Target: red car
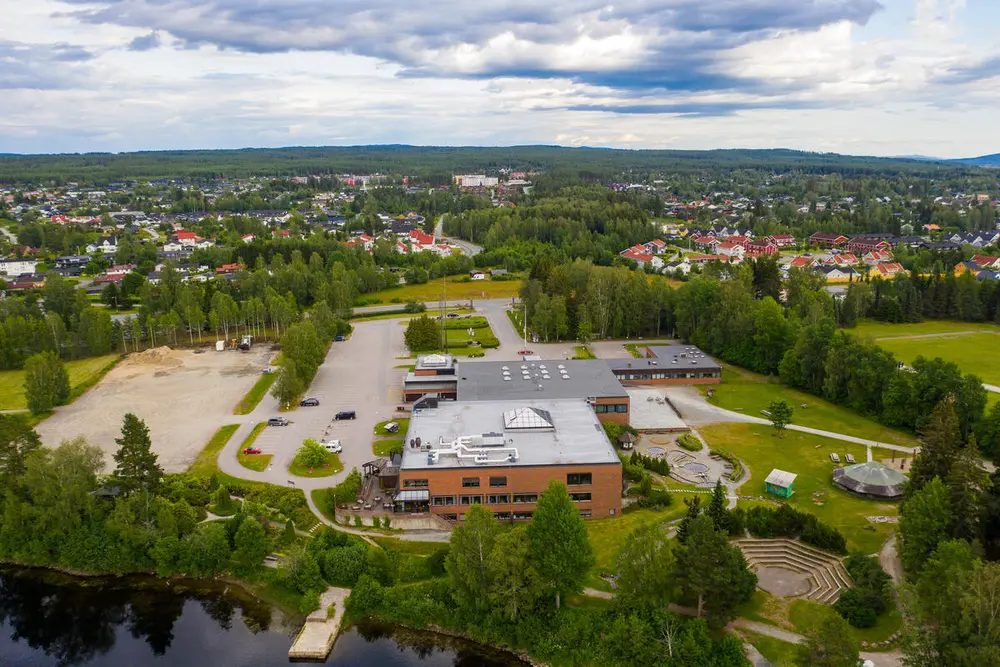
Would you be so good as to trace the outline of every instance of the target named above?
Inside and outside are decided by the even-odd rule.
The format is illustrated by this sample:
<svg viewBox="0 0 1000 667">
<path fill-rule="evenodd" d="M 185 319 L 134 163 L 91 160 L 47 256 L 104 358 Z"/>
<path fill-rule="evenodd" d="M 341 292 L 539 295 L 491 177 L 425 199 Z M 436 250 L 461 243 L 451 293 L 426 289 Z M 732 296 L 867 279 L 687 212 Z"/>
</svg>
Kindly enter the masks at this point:
<svg viewBox="0 0 1000 667">
<path fill-rule="evenodd" d="M 249 447 L 243 450 L 243 454 L 248 455 L 261 454 L 261 449 L 254 447 Z"/>
</svg>

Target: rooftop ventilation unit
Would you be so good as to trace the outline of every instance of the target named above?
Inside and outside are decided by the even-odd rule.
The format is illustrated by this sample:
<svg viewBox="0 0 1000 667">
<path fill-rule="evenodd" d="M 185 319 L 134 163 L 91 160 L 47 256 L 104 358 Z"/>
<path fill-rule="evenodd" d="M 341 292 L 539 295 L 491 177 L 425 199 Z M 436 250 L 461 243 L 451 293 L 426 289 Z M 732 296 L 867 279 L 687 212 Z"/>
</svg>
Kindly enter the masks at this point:
<svg viewBox="0 0 1000 667">
<path fill-rule="evenodd" d="M 558 369 L 563 370 L 567 367 L 563 364 L 559 364 L 557 367 Z"/>
<path fill-rule="evenodd" d="M 501 370 L 504 371 L 509 371 L 509 367 L 505 365 L 506 366 L 502 366 Z"/>
<path fill-rule="evenodd" d="M 545 370 L 546 368 L 547 367 L 543 364 L 539 364 L 538 368 L 542 370 Z"/>
<path fill-rule="evenodd" d="M 551 376 L 547 374 L 543 374 L 542 377 L 542 378 L 548 380 L 546 379 L 551 379 Z"/>
<path fill-rule="evenodd" d="M 570 378 L 571 377 L 567 374 L 565 374 L 561 377 L 565 380 L 569 380 Z"/>
<path fill-rule="evenodd" d="M 488 454 L 482 453 L 484 454 L 476 454 L 473 461 L 477 464 L 484 464 L 489 462 L 489 458 Z"/>
<path fill-rule="evenodd" d="M 427 451 L 427 462 L 429 465 L 433 465 L 437 463 L 439 457 L 438 452 L 434 451 Z"/>
<path fill-rule="evenodd" d="M 508 375 L 503 377 L 503 381 L 511 381 L 511 377 Z"/>
</svg>

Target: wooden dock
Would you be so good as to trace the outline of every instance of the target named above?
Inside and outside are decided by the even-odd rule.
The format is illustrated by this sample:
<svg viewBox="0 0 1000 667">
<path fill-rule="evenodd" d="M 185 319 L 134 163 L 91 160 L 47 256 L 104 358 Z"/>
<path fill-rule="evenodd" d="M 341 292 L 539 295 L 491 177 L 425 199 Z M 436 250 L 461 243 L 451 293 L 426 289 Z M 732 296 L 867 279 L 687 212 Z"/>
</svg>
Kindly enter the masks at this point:
<svg viewBox="0 0 1000 667">
<path fill-rule="evenodd" d="M 300 631 L 288 652 L 288 657 L 292 659 L 309 660 L 325 660 L 331 651 L 337 637 L 344 614 L 344 604 L 351 591 L 344 588 L 331 587 L 321 596 L 319 609 L 308 616 L 304 625 Z M 335 611 L 332 615 L 328 615 L 328 610 L 331 604 L 335 604 Z"/>
</svg>

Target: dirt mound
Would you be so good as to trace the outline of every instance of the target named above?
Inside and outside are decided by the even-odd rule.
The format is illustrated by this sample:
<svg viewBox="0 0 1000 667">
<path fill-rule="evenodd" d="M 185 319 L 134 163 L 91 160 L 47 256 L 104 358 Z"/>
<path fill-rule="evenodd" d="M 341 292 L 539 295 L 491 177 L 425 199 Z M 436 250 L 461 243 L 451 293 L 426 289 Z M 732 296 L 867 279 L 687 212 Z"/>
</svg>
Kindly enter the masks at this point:
<svg viewBox="0 0 1000 667">
<path fill-rule="evenodd" d="M 175 368 L 185 365 L 182 359 L 183 352 L 173 350 L 167 346 L 162 347 L 152 348 L 136 353 L 129 354 L 121 364 L 126 367 L 151 367 L 149 366 Z"/>
</svg>

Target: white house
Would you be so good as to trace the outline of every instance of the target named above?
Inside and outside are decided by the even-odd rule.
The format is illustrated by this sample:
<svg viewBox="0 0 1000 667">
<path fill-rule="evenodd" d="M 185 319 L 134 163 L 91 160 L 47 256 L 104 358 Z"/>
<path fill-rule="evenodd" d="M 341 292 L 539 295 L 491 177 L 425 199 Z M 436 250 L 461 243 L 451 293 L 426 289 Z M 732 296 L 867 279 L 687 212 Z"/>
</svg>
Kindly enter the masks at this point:
<svg viewBox="0 0 1000 667">
<path fill-rule="evenodd" d="M 104 254 L 114 254 L 117 250 L 117 245 L 115 237 L 102 237 L 95 243 L 88 244 L 86 247 L 87 252 L 90 253 L 100 252 Z"/>
<path fill-rule="evenodd" d="M 5 260 L 0 260 L 0 274 L 11 276 L 18 276 L 26 274 L 33 274 L 36 272 L 37 260 L 17 259 L 7 259 Z"/>
</svg>

